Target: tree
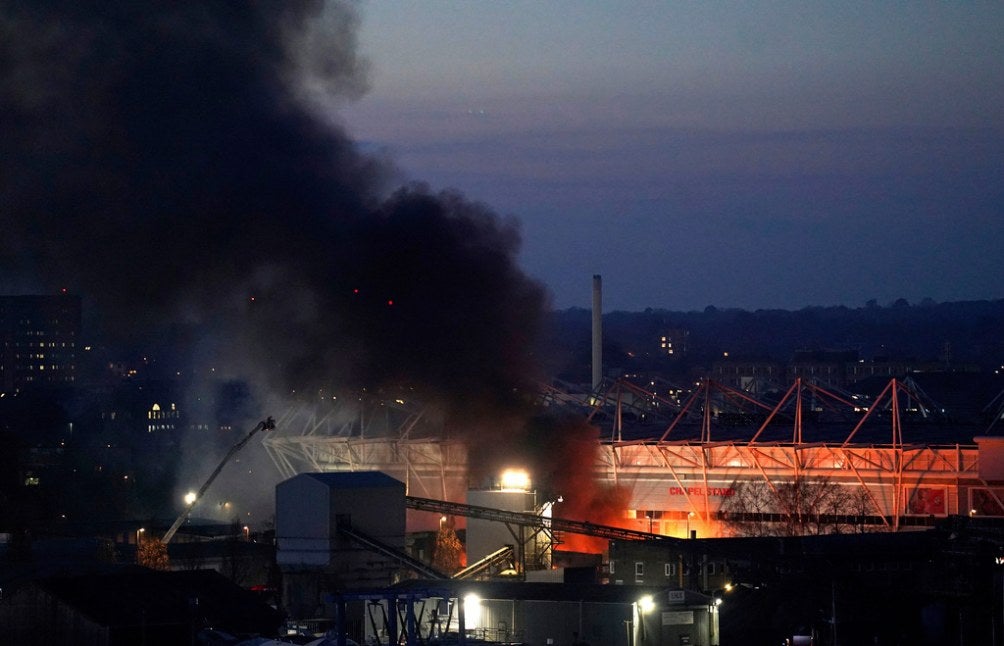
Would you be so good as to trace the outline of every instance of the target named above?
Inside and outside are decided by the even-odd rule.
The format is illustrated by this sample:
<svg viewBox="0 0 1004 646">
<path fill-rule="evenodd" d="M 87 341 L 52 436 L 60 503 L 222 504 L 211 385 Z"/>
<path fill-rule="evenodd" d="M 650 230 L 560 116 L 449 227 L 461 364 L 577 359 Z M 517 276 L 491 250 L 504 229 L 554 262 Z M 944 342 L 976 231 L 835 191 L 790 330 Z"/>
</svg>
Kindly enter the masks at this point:
<svg viewBox="0 0 1004 646">
<path fill-rule="evenodd" d="M 170 570 L 170 562 L 166 544 L 157 538 L 141 536 L 138 546 L 137 559 L 138 564 L 151 569 L 165 571 Z"/>
<path fill-rule="evenodd" d="M 246 587 L 251 584 L 251 578 L 254 568 L 254 558 L 252 553 L 245 548 L 249 546 L 245 536 L 243 527 L 238 518 L 234 518 L 231 522 L 231 532 L 224 544 L 224 552 L 221 572 L 234 583 Z"/>
<path fill-rule="evenodd" d="M 464 549 L 455 531 L 453 519 L 441 523 L 437 535 L 432 564 L 434 568 L 446 574 L 452 574 L 462 569 L 462 557 Z"/>
<path fill-rule="evenodd" d="M 855 521 L 868 514 L 870 503 L 863 491 L 849 496 L 843 488 L 825 478 L 810 479 L 803 476 L 796 476 L 793 480 L 771 483 L 765 480 L 733 482 L 734 494 L 725 499 L 720 508 L 724 522 L 733 534 L 741 536 L 799 536 L 846 532 L 860 530 L 860 523 Z"/>
</svg>

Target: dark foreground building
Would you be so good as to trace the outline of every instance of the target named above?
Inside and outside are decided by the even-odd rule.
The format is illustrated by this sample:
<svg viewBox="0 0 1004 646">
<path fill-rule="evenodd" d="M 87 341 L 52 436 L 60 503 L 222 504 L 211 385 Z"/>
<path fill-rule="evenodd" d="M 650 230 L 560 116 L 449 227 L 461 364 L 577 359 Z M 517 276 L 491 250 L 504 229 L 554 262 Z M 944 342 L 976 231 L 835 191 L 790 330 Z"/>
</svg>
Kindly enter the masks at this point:
<svg viewBox="0 0 1004 646">
<path fill-rule="evenodd" d="M 411 580 L 378 590 L 341 591 L 329 595 L 329 600 L 339 608 L 332 633 L 351 632 L 352 614 L 364 614 L 363 634 L 356 633 L 357 641 L 375 644 L 458 644 L 463 633 L 464 643 L 530 646 L 715 646 L 725 643 L 719 640 L 719 605 L 712 597 L 691 591 L 652 586 L 628 586 L 507 581 L 473 581 L 453 579 L 440 581 Z M 339 616 L 347 618 L 344 626 L 336 620 Z"/>
<path fill-rule="evenodd" d="M 235 585 L 214 571 L 162 572 L 138 568 L 129 568 L 115 573 L 46 578 L 28 584 L 7 595 L 0 603 L 0 624 L 3 628 L 2 642 L 24 646 L 63 644 L 86 644 L 100 646 L 172 645 L 198 643 L 208 629 L 244 636 L 276 636 L 282 621 L 281 613 L 259 600 L 254 594 Z"/>
<path fill-rule="evenodd" d="M 721 643 L 748 646 L 776 646 L 797 636 L 812 637 L 814 646 L 894 645 L 947 646 L 1004 644 L 1004 527 L 994 519 L 954 517 L 924 531 L 805 536 L 699 539 L 670 545 L 644 541 L 611 541 L 610 567 L 626 586 L 663 584 L 698 589 L 721 600 Z"/>
</svg>

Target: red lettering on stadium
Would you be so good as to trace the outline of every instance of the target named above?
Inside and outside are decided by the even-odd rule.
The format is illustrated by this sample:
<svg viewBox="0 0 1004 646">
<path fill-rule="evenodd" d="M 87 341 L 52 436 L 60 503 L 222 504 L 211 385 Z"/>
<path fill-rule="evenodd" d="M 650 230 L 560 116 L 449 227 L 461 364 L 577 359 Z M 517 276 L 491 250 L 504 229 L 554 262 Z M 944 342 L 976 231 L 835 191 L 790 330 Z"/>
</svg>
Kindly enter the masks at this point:
<svg viewBox="0 0 1004 646">
<path fill-rule="evenodd" d="M 706 488 L 700 487 L 669 487 L 669 495 L 674 496 L 700 496 L 707 495 L 713 497 L 726 497 L 734 495 L 735 491 L 733 487 L 710 487 Z"/>
</svg>

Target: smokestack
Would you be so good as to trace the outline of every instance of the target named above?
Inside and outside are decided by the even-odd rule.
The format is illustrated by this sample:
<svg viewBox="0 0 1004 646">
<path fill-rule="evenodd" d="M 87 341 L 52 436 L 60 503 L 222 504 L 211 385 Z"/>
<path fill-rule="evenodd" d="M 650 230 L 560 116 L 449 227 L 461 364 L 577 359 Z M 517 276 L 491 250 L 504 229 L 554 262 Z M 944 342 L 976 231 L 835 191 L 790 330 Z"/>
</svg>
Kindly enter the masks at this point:
<svg viewBox="0 0 1004 646">
<path fill-rule="evenodd" d="M 592 299 L 592 388 L 594 392 L 598 391 L 602 380 L 602 277 L 598 274 L 593 276 Z"/>
</svg>

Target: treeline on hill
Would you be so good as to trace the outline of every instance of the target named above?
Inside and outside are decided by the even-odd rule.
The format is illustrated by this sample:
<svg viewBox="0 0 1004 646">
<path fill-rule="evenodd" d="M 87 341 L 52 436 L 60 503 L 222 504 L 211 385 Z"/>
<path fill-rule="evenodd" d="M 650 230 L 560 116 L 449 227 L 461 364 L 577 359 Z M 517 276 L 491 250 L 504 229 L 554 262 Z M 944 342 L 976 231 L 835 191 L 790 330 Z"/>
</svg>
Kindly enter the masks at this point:
<svg viewBox="0 0 1004 646">
<path fill-rule="evenodd" d="M 760 309 L 753 311 L 707 307 L 702 311 L 680 312 L 650 308 L 642 312 L 613 311 L 603 315 L 604 366 L 609 369 L 687 372 L 721 359 L 727 351 L 729 359 L 790 362 L 796 351 L 853 350 L 861 360 L 941 362 L 949 369 L 970 365 L 989 372 L 1004 365 L 1004 300 L 990 300 L 936 303 L 928 299 L 913 305 L 901 299 L 885 307 L 871 301 L 862 307 L 808 307 L 797 311 Z M 553 312 L 553 346 L 561 358 L 556 374 L 575 382 L 588 377 L 591 351 L 591 311 L 585 308 L 573 308 Z M 674 331 L 686 331 L 686 351 L 669 358 L 659 350 L 661 337 Z"/>
</svg>

